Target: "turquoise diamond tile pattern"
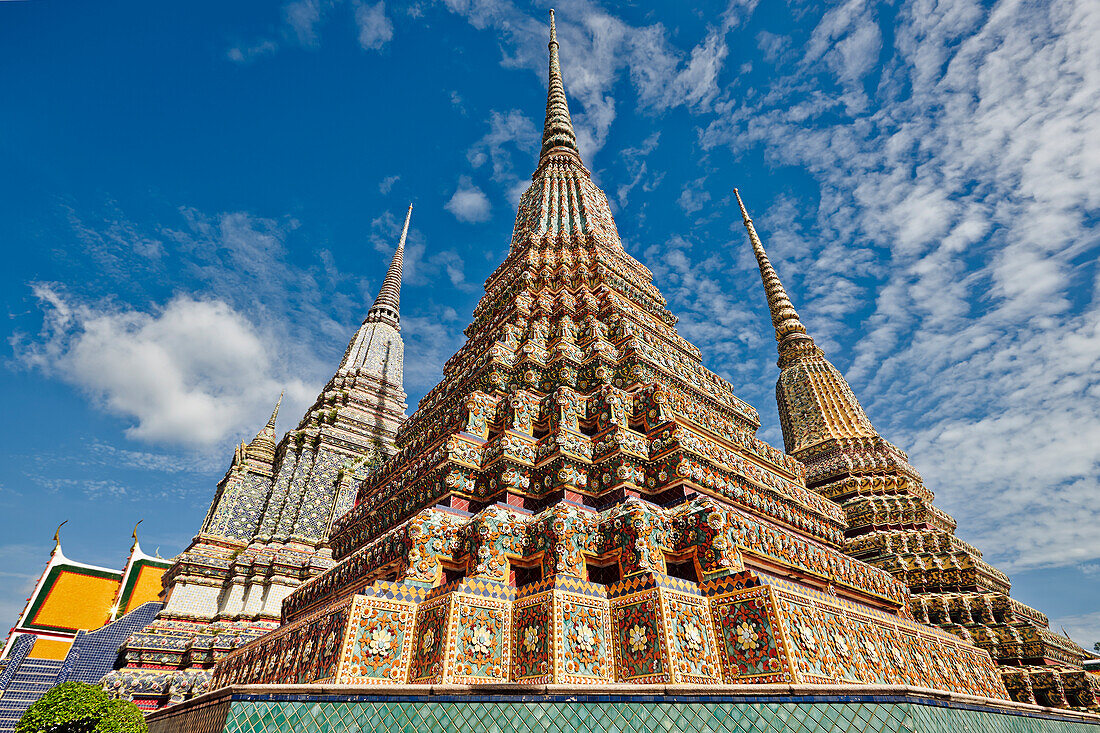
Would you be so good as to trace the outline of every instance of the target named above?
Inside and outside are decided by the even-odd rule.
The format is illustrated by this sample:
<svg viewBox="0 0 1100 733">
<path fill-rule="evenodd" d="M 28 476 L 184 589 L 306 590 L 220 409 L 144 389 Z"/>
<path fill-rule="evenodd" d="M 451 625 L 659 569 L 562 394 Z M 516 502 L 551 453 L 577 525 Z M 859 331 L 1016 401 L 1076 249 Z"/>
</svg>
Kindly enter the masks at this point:
<svg viewBox="0 0 1100 733">
<path fill-rule="evenodd" d="M 330 701 L 273 701 L 235 700 L 230 704 L 223 728 L 216 725 L 210 714 L 225 712 L 225 706 L 207 706 L 201 720 L 182 715 L 150 721 L 150 733 L 181 733 L 186 730 L 210 733 L 340 733 L 347 731 L 380 731 L 384 732 L 445 731 L 552 733 L 630 733 L 646 731 L 693 731 L 697 733 L 841 733 L 944 731 L 965 731 L 969 733 L 1073 733 L 1100 729 L 1078 721 L 999 713 L 994 711 L 886 701 L 821 702 L 817 701 L 725 702 L 668 698 L 654 701 L 608 700 L 599 701 L 469 699 L 465 700 L 377 699 L 346 702 Z"/>
</svg>

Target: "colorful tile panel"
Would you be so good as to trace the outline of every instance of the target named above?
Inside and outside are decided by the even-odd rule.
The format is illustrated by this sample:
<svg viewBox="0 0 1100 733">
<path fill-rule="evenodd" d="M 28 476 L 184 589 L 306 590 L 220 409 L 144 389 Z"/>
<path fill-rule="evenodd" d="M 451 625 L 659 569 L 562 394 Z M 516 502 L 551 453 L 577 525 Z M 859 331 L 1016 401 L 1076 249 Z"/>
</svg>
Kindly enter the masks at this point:
<svg viewBox="0 0 1100 733">
<path fill-rule="evenodd" d="M 352 603 L 350 618 L 336 681 L 341 684 L 374 684 L 399 683 L 405 680 L 413 644 L 405 642 L 412 635 L 415 618 L 415 604 L 380 599 L 375 597 L 357 596 Z"/>
</svg>

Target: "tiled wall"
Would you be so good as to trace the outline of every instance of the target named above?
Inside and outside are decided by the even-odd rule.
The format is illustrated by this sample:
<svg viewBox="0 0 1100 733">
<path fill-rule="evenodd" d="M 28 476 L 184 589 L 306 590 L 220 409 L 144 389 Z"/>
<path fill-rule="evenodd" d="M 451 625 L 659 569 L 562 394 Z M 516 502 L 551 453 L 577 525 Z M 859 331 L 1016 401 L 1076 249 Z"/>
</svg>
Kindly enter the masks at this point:
<svg viewBox="0 0 1100 733">
<path fill-rule="evenodd" d="M 664 730 L 697 731 L 758 731 L 762 733 L 785 733 L 789 731 L 841 733 L 871 731 L 970 731 L 986 733 L 1072 733 L 1100 730 L 1100 725 L 1053 716 L 1044 717 L 1006 713 L 975 706 L 948 707 L 941 704 L 918 704 L 909 699 L 893 700 L 887 697 L 767 697 L 759 701 L 661 697 L 641 701 L 631 697 L 596 696 L 579 699 L 525 699 L 482 697 L 372 699 L 348 702 L 236 700 L 229 707 L 224 728 L 216 727 L 216 718 L 225 708 L 210 706 L 193 710 L 194 718 L 181 715 L 159 717 L 150 721 L 150 733 L 306 733 L 355 730 L 372 731 L 469 731 L 473 733 L 507 730 L 562 732 L 583 731 L 615 731 L 619 733 Z"/>
</svg>

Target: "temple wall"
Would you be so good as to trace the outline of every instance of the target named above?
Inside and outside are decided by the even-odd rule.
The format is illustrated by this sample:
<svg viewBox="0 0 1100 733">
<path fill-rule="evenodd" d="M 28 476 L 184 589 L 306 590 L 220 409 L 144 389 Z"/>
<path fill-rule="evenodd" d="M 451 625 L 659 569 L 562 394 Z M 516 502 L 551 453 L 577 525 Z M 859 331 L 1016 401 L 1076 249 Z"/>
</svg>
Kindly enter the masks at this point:
<svg viewBox="0 0 1100 733">
<path fill-rule="evenodd" d="M 619 682 L 634 684 L 882 684 L 917 686 L 1007 700 L 1007 694 L 989 654 L 954 636 L 862 604 L 748 571 L 699 584 L 658 573 L 632 577 L 605 586 L 562 574 L 519 588 L 486 579 L 464 578 L 433 589 L 382 581 L 328 608 L 290 623 L 227 656 L 215 669 L 213 688 L 231 684 L 332 682 L 351 685 L 504 683 L 597 685 Z"/>
</svg>

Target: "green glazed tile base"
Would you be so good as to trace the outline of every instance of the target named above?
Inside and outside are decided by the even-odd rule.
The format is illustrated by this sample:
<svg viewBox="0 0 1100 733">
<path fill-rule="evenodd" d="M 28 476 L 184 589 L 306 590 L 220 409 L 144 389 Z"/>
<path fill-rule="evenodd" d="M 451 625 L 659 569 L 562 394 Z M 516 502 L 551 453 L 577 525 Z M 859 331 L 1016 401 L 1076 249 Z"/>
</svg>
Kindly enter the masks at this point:
<svg viewBox="0 0 1100 733">
<path fill-rule="evenodd" d="M 458 731 L 478 733 L 513 731 L 619 733 L 674 731 L 748 733 L 816 733 L 944 731 L 982 733 L 1064 733 L 1100 730 L 1100 723 L 1083 716 L 1039 711 L 1035 708 L 995 709 L 972 703 L 923 699 L 919 695 L 821 694 L 793 695 L 630 695 L 608 694 L 561 695 L 437 694 L 383 696 L 366 692 L 362 695 L 254 694 L 250 692 L 208 696 L 207 703 L 159 711 L 149 717 L 149 733 L 309 733 Z"/>
</svg>

